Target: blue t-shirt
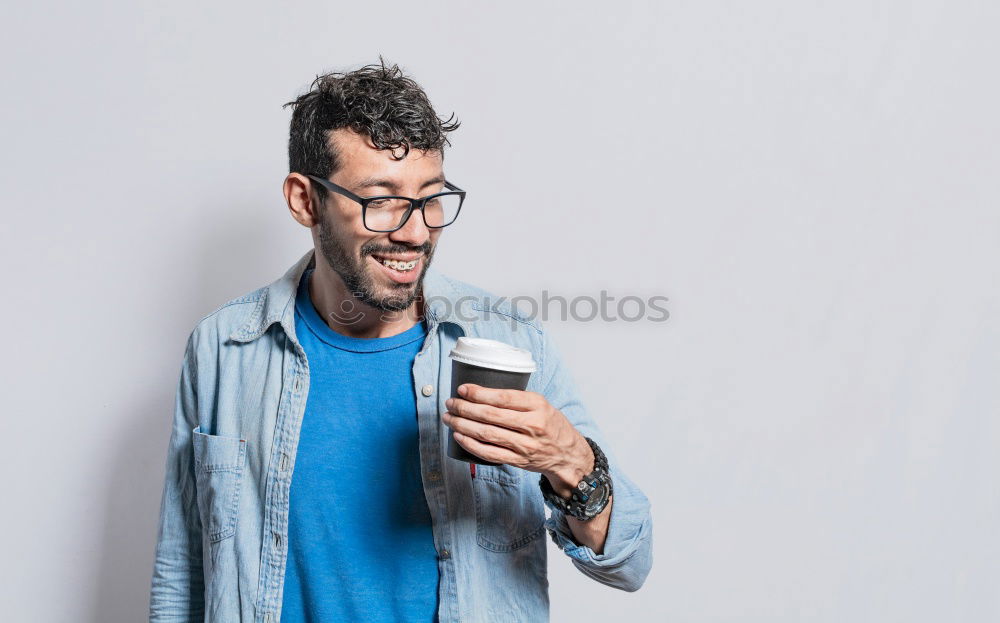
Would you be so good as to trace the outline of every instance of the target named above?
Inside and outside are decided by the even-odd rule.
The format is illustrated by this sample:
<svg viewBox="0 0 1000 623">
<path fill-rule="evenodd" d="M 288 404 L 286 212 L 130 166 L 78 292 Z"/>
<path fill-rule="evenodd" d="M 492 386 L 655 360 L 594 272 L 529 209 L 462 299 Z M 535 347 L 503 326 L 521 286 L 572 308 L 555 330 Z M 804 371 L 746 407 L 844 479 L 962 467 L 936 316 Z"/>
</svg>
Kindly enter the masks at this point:
<svg viewBox="0 0 1000 623">
<path fill-rule="evenodd" d="M 310 384 L 291 484 L 287 567 L 283 588 L 282 623 L 330 623 L 344 621 L 399 621 L 429 623 L 437 620 L 438 592 L 437 554 L 433 542 L 430 514 L 422 486 L 412 365 L 427 332 L 423 322 L 393 337 L 369 339 L 347 337 L 332 330 L 318 315 L 309 296 L 310 269 L 299 284 L 295 312 L 296 332 L 308 358 Z"/>
</svg>

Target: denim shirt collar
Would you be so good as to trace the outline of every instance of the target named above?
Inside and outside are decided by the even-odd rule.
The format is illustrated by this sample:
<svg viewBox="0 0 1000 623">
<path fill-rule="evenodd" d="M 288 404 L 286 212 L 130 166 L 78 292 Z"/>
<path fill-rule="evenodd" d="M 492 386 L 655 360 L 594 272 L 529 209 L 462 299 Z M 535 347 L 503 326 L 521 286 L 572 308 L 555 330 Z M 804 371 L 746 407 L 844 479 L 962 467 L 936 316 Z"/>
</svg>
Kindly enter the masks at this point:
<svg viewBox="0 0 1000 623">
<path fill-rule="evenodd" d="M 315 247 L 307 252 L 281 277 L 262 289 L 255 306 L 246 319 L 229 335 L 230 339 L 240 342 L 251 342 L 265 333 L 272 324 L 280 323 L 286 334 L 295 339 L 294 303 L 298 285 L 305 270 L 315 267 Z M 450 322 L 458 325 L 469 335 L 471 328 L 468 313 L 461 313 L 460 305 L 468 305 L 471 301 L 463 299 L 451 281 L 431 266 L 426 271 L 422 284 L 426 315 L 432 327 L 439 322 Z"/>
</svg>

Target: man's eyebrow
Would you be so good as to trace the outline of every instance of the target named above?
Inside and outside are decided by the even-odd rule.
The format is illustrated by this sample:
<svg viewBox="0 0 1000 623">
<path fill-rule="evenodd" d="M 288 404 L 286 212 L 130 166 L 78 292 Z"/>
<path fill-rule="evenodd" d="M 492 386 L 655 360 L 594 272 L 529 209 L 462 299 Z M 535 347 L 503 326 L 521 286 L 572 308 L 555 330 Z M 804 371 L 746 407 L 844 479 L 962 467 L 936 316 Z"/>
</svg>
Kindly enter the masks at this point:
<svg viewBox="0 0 1000 623">
<path fill-rule="evenodd" d="M 357 188 L 384 187 L 389 189 L 393 192 L 397 192 L 398 186 L 393 180 L 383 178 L 371 177 L 361 179 L 357 184 Z M 420 188 L 422 189 L 434 184 L 443 183 L 445 179 L 444 175 L 439 175 L 424 182 Z"/>
</svg>

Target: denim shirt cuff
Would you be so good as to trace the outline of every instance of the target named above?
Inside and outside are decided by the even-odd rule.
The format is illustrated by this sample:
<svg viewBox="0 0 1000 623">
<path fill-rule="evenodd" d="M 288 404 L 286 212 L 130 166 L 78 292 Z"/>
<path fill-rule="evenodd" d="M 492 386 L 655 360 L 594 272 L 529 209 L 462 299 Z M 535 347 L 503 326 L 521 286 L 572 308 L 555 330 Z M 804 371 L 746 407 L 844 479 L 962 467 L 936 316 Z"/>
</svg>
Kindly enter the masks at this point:
<svg viewBox="0 0 1000 623">
<path fill-rule="evenodd" d="M 564 512 L 553 510 L 550 517 L 544 523 L 554 543 L 569 556 L 583 563 L 598 567 L 613 567 L 625 563 L 640 548 L 650 529 L 650 521 L 648 503 L 641 493 L 636 496 L 631 482 L 621 477 L 615 485 L 607 535 L 602 553 L 598 554 L 591 548 L 585 545 L 579 545 L 575 542 Z M 613 481 L 615 476 L 612 470 Z"/>
</svg>

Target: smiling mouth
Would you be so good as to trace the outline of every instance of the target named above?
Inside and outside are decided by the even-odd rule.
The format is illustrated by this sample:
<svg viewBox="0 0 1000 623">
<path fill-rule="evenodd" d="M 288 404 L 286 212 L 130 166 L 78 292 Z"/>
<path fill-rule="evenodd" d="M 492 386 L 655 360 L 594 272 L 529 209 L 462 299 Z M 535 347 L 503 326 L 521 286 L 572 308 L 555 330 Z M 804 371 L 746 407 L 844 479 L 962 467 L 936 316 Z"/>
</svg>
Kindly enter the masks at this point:
<svg viewBox="0 0 1000 623">
<path fill-rule="evenodd" d="M 410 272 L 419 264 L 420 256 L 408 260 L 402 259 L 396 259 L 389 257 L 385 257 L 374 254 L 372 254 L 372 258 L 377 262 L 395 271 L 402 273 Z"/>
<path fill-rule="evenodd" d="M 372 254 L 368 256 L 379 267 L 374 270 L 384 275 L 383 279 L 388 279 L 392 284 L 394 288 L 413 287 L 420 278 L 426 261 L 423 254 L 393 257 Z"/>
</svg>

